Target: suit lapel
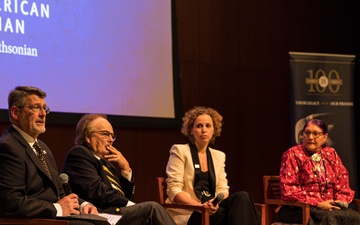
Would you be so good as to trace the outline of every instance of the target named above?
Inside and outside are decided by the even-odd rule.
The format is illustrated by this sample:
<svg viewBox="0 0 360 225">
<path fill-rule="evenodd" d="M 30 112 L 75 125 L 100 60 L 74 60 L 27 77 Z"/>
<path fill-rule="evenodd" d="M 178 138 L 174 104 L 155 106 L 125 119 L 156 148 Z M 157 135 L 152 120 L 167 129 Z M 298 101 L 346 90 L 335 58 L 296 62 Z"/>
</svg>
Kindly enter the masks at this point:
<svg viewBox="0 0 360 225">
<path fill-rule="evenodd" d="M 9 133 L 15 137 L 24 147 L 26 153 L 31 160 L 38 169 L 43 173 L 41 177 L 44 179 L 46 179 L 52 183 L 56 189 L 57 194 L 58 193 L 59 187 L 57 182 L 57 178 L 53 176 L 53 180 L 52 180 L 48 177 L 46 172 L 40 161 L 40 160 L 32 148 L 16 129 L 11 126 L 10 130 L 9 128 Z M 54 171 L 54 166 L 50 165 L 49 164 L 50 171 L 51 169 L 52 174 L 57 174 L 57 171 Z M 48 162 L 52 161 L 49 158 L 48 154 L 45 154 L 45 157 L 47 161 Z M 43 149 L 48 152 L 49 150 L 45 148 L 39 143 L 42 149 Z"/>
</svg>

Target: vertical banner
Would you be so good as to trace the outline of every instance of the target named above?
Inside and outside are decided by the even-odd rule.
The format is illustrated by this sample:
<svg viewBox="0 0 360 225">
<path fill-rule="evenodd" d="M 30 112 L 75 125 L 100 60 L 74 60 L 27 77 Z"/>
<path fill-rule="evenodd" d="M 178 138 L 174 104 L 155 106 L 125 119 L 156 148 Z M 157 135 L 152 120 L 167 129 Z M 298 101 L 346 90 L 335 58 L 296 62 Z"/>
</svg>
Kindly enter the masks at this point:
<svg viewBox="0 0 360 225">
<path fill-rule="evenodd" d="M 299 144 L 302 139 L 302 129 L 306 121 L 310 119 L 321 119 L 328 125 L 328 137 L 327 144 L 336 150 L 349 172 L 351 188 L 358 192 L 355 138 L 354 103 L 354 67 L 355 55 L 329 54 L 294 52 L 289 52 L 290 58 L 290 65 L 292 88 L 291 104 L 292 110 L 291 114 L 292 136 L 292 144 Z"/>
</svg>

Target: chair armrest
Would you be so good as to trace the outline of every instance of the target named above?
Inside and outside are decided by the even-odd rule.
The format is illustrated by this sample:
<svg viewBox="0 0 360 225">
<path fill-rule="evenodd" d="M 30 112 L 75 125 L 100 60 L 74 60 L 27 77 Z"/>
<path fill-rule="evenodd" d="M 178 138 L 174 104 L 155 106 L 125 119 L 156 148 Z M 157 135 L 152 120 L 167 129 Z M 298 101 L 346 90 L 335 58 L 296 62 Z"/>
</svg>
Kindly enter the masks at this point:
<svg viewBox="0 0 360 225">
<path fill-rule="evenodd" d="M 360 214 L 360 199 L 353 199 L 353 201 L 351 201 L 357 205 L 357 209 Z"/>
<path fill-rule="evenodd" d="M 274 205 L 286 205 L 302 207 L 303 207 L 309 204 L 307 204 L 303 202 L 295 201 L 290 201 L 278 199 L 268 199 L 267 202 L 267 204 Z"/>
<path fill-rule="evenodd" d="M 201 211 L 205 211 L 207 210 L 208 212 L 208 209 L 202 206 L 193 205 L 177 204 L 166 203 L 161 205 L 166 208 L 172 208 L 189 209 Z"/>
<path fill-rule="evenodd" d="M 256 210 L 257 209 L 260 213 L 261 225 L 266 225 L 266 209 L 265 204 L 255 203 Z"/>
<path fill-rule="evenodd" d="M 310 218 L 310 204 L 304 203 L 305 202 L 293 201 L 287 201 L 279 199 L 268 199 L 266 204 L 269 205 L 285 205 L 301 207 L 302 209 L 302 220 L 307 222 L 303 223 L 306 225 Z M 269 213 L 268 211 L 267 213 Z"/>
<path fill-rule="evenodd" d="M 183 209 L 184 209 L 200 211 L 201 213 L 202 220 L 201 225 L 209 225 L 210 223 L 210 218 L 209 209 L 202 206 L 193 205 L 177 204 L 172 204 L 166 203 L 164 204 L 160 204 L 165 208 Z"/>
</svg>

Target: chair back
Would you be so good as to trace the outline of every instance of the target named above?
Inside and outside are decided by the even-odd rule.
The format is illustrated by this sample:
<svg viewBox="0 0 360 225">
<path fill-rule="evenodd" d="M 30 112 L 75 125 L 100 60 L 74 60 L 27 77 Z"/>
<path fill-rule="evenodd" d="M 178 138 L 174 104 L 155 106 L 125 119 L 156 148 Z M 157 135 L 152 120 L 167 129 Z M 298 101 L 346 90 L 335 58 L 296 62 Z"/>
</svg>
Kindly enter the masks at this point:
<svg viewBox="0 0 360 225">
<path fill-rule="evenodd" d="M 166 192 L 166 179 L 163 177 L 158 177 L 156 178 L 157 180 L 158 191 L 157 194 L 158 202 L 163 205 L 164 203 L 165 205 L 165 201 L 167 197 Z"/>
<path fill-rule="evenodd" d="M 294 201 L 285 201 L 281 199 L 280 186 L 280 180 L 279 176 L 269 175 L 264 175 L 263 178 L 264 195 L 265 211 L 267 224 L 271 224 L 277 221 L 279 221 L 279 219 L 276 213 L 275 214 L 275 209 L 279 207 L 281 205 L 287 205 L 301 207 L 302 209 L 302 217 L 303 223 L 301 224 L 305 225 L 308 223 L 310 216 L 310 205 L 302 202 Z M 278 224 L 282 224 L 280 223 L 275 223 Z"/>
<path fill-rule="evenodd" d="M 281 199 L 280 188 L 280 181 L 279 176 L 265 176 L 267 175 L 263 176 L 264 193 L 265 203 L 269 203 L 271 204 L 275 199 L 275 201 Z"/>
</svg>

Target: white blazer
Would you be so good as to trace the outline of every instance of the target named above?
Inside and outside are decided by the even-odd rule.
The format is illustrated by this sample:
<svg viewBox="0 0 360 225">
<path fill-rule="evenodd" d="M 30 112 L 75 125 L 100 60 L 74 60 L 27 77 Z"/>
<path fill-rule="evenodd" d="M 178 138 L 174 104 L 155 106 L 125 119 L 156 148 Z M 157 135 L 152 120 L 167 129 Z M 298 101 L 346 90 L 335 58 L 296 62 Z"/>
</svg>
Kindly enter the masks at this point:
<svg viewBox="0 0 360 225">
<path fill-rule="evenodd" d="M 191 198 L 199 202 L 201 202 L 195 194 L 193 185 L 194 181 L 195 173 L 192 157 L 189 144 L 177 144 L 172 146 L 170 150 L 170 154 L 168 162 L 166 169 L 167 177 L 167 190 L 166 190 L 168 197 L 166 201 L 168 203 L 175 203 L 174 200 L 175 196 L 180 192 L 184 192 Z M 225 153 L 215 149 L 209 148 L 212 157 L 214 168 L 216 183 L 215 196 L 220 192 L 229 193 L 228 181 L 226 177 L 227 175 L 225 171 L 225 161 L 226 157 Z M 192 210 L 176 209 L 168 209 L 169 214 L 172 216 L 177 225 L 186 225 L 187 222 L 193 211 Z"/>
</svg>

